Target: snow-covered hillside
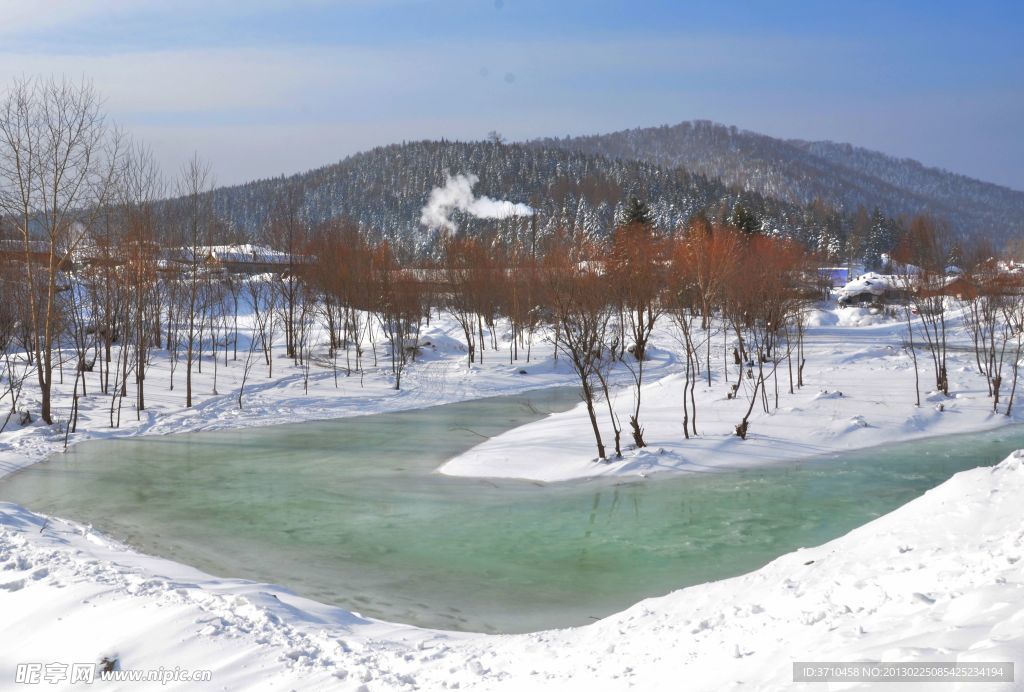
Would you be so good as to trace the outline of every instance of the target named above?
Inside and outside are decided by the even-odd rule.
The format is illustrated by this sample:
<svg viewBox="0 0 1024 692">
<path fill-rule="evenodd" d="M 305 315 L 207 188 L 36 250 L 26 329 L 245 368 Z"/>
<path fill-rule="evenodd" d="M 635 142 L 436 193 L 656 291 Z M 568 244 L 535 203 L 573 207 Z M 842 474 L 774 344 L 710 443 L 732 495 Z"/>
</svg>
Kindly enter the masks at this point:
<svg viewBox="0 0 1024 692">
<path fill-rule="evenodd" d="M 945 217 L 965 236 L 977 234 L 997 242 L 1016 237 L 1020 231 L 1024 196 L 1022 192 L 927 166 L 911 159 L 897 158 L 859 147 L 828 141 L 785 140 L 706 121 L 693 121 L 671 125 L 633 129 L 599 135 L 543 139 L 536 144 L 623 160 L 637 160 L 669 167 L 679 166 L 772 197 L 804 204 L 817 198 L 839 202 L 839 207 L 849 210 L 878 208 L 891 217 L 924 213 Z"/>
</svg>

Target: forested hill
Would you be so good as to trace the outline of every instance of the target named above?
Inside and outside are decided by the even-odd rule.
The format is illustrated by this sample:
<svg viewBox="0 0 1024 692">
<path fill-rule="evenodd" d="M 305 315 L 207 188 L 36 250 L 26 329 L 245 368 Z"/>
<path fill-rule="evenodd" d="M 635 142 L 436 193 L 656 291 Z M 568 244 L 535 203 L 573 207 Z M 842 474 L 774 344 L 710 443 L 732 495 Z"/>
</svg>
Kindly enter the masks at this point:
<svg viewBox="0 0 1024 692">
<path fill-rule="evenodd" d="M 1024 234 L 1024 193 L 934 168 L 909 159 L 900 159 L 846 144 L 779 139 L 705 121 L 697 121 L 668 126 L 635 129 L 600 135 L 534 141 L 533 145 L 544 150 L 559 148 L 617 159 L 646 161 L 660 166 L 682 167 L 770 197 L 804 205 L 818 197 L 853 214 L 860 205 L 870 212 L 876 207 L 892 217 L 925 213 L 947 219 L 956 233 L 965 238 L 980 234 L 998 244 Z"/>
<path fill-rule="evenodd" d="M 213 206 L 219 217 L 243 233 L 259 234 L 265 223 L 272 200 L 290 186 L 300 186 L 304 202 L 300 213 L 311 224 L 335 217 L 348 217 L 417 255 L 431 251 L 437 234 L 419 224 L 420 212 L 432 188 L 444 184 L 446 172 L 479 175 L 475 194 L 529 204 L 538 210 L 538 235 L 560 228 L 580 234 L 600 236 L 613 227 L 624 203 L 633 195 L 649 202 L 657 226 L 667 230 L 675 228 L 701 209 L 713 218 L 729 219 L 737 203 L 754 214 L 765 232 L 797 237 L 812 247 L 837 246 L 846 223 L 827 208 L 796 205 L 726 185 L 717 179 L 691 174 L 682 168 L 600 156 L 557 147 L 479 142 L 422 141 L 382 147 L 347 158 L 339 163 L 291 177 L 270 179 L 214 190 Z M 527 230 L 529 219 L 493 221 L 471 219 L 457 214 L 454 218 L 461 228 L 473 233 L 491 228 L 504 238 Z"/>
</svg>

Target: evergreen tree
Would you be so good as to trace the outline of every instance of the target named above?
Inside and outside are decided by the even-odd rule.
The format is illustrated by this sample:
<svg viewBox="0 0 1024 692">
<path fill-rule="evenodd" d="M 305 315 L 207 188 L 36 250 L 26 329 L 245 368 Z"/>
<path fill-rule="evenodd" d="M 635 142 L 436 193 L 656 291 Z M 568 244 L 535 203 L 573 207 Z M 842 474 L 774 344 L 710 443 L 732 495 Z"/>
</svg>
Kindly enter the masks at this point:
<svg viewBox="0 0 1024 692">
<path fill-rule="evenodd" d="M 754 213 L 741 204 L 737 202 L 733 210 L 731 221 L 732 225 L 746 234 L 750 235 L 758 233 L 761 227 L 760 221 Z"/>
<path fill-rule="evenodd" d="M 631 225 L 635 224 L 645 226 L 653 225 L 651 213 L 647 204 L 636 197 L 631 197 L 623 212 L 623 225 Z"/>
<path fill-rule="evenodd" d="M 867 241 L 864 250 L 864 259 L 866 267 L 871 270 L 886 269 L 882 265 L 881 256 L 891 252 L 901 234 L 901 230 L 898 224 L 883 215 L 879 209 L 875 208 L 872 214 L 870 228 Z"/>
<path fill-rule="evenodd" d="M 865 261 L 871 233 L 872 219 L 865 207 L 860 205 L 850 223 L 846 246 L 846 259 L 849 264 L 860 261 Z"/>
<path fill-rule="evenodd" d="M 964 262 L 963 253 L 959 243 L 955 243 L 951 249 L 945 265 L 950 267 L 963 268 Z"/>
</svg>

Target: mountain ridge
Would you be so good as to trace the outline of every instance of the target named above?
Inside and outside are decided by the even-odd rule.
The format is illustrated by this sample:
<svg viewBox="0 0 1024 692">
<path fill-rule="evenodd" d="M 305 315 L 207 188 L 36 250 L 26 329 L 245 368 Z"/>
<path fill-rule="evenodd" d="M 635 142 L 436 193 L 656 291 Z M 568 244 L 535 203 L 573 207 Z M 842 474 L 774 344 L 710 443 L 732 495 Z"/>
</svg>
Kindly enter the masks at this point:
<svg viewBox="0 0 1024 692">
<path fill-rule="evenodd" d="M 876 208 L 893 217 L 925 213 L 948 220 L 961 235 L 969 237 L 983 235 L 1001 243 L 1024 234 L 1024 192 L 924 164 L 913 159 L 897 157 L 850 144 L 821 140 L 783 139 L 703 120 L 643 128 L 634 128 L 605 134 L 529 140 L 528 145 L 565 148 L 608 157 L 643 161 L 668 166 L 677 166 L 792 203 L 807 204 L 819 198 L 852 214 L 860 206 L 870 211 Z"/>
</svg>

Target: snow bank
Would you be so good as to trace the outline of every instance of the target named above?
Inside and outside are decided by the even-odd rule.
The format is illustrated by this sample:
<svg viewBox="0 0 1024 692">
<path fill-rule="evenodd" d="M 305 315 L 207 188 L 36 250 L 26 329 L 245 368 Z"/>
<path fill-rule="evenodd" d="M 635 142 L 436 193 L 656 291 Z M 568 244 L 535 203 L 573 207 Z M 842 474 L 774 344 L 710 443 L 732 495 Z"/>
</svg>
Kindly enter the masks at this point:
<svg viewBox="0 0 1024 692">
<path fill-rule="evenodd" d="M 623 430 L 623 459 L 598 463 L 596 446 L 583 405 L 493 437 L 443 465 L 439 471 L 446 475 L 518 478 L 549 482 L 600 476 L 630 476 L 732 469 L 776 463 L 931 436 L 986 430 L 1022 420 L 1022 406 L 1010 417 L 993 413 L 985 381 L 977 372 L 972 353 L 962 349 L 948 353 L 952 397 L 926 391 L 930 376 L 924 353 L 919 353 L 922 406 L 917 408 L 911 356 L 901 347 L 906 328 L 889 320 L 876 325 L 851 328 L 841 324 L 809 330 L 803 386 L 790 395 L 787 364 L 784 360 L 778 373 L 779 408 L 774 408 L 775 379 L 768 380 L 769 414 L 755 405 L 747 440 L 736 437 L 733 430 L 746 411 L 753 380 L 743 379 L 738 399 L 727 398 L 735 379 L 735 366 L 730 367 L 731 381 L 724 380 L 719 363 L 710 387 L 702 380 L 696 393 L 698 437 L 683 438 L 682 374 L 669 374 L 644 387 L 640 420 L 649 446 L 641 450 L 631 449 L 629 428 Z M 632 412 L 633 396 L 629 387 L 613 392 L 613 405 L 624 424 Z M 598 413 L 605 444 L 612 450 L 611 428 L 604 402 L 598 404 Z M 858 308 L 843 308 L 837 314 L 860 312 Z"/>
<path fill-rule="evenodd" d="M 418 358 L 403 375 L 402 390 L 396 392 L 387 354 L 378 334 L 378 356 L 376 366 L 367 342 L 362 374 L 345 366 L 354 364 L 354 357 L 341 352 L 336 361 L 320 355 L 309 374 L 284 354 L 284 344 L 275 343 L 272 378 L 260 357 L 244 381 L 243 407 L 239 408 L 239 391 L 243 385 L 247 343 L 241 342 L 237 360 L 230 356 L 226 364 L 221 351 L 216 369 L 209 355 L 203 358 L 202 371 L 193 373 L 193 408 L 185 409 L 184 364 L 177 365 L 173 392 L 167 387 L 171 379 L 171 359 L 168 351 L 154 350 L 146 378 L 147 409 L 138 415 L 131 405 L 131 393 L 125 401 L 118 428 L 111 427 L 111 397 L 101 393 L 99 370 L 85 374 L 88 395 L 81 397 L 78 432 L 69 436 L 70 445 L 91 439 L 226 429 L 356 416 L 413 409 L 552 386 L 572 385 L 575 379 L 565 359 L 553 360 L 551 344 L 544 342 L 533 344 L 531 362 L 525 362 L 525 352 L 515 364 L 508 363 L 507 343 L 497 352 L 489 347 L 484 353 L 485 362 L 467 369 L 465 344 L 457 339 L 461 328 L 446 315 L 422 330 Z M 0 436 L 0 478 L 62 450 L 65 438 L 60 426 L 45 426 L 38 420 L 39 400 L 38 389 L 29 377 L 17 408 L 31 411 L 35 422 L 23 428 L 12 420 Z M 64 382 L 55 382 L 55 419 L 62 424 L 69 419 L 73 377 L 65 377 Z M 674 363 L 669 359 L 653 368 L 654 377 L 670 371 Z M 239 317 L 243 334 L 253 318 L 250 313 Z"/>
<path fill-rule="evenodd" d="M 1017 452 L 995 467 L 965 471 L 906 506 L 824 545 L 788 554 L 748 575 L 684 589 L 661 598 L 649 599 L 587 627 L 522 635 L 492 636 L 445 633 L 383 623 L 294 596 L 280 588 L 238 580 L 219 579 L 168 561 L 142 556 L 77 524 L 38 516 L 9 503 L 0 503 L 0 680 L 10 683 L 16 662 L 93 661 L 116 654 L 123 669 L 175 667 L 212 670 L 211 685 L 171 684 L 159 689 L 311 689 L 378 690 L 448 689 L 655 690 L 792 689 L 792 661 L 1014 661 L 1019 674 L 1024 652 L 1024 453 Z M 1013 685 L 971 685 L 970 690 L 1013 689 Z M 900 690 L 928 689 L 900 684 Z"/>
</svg>

